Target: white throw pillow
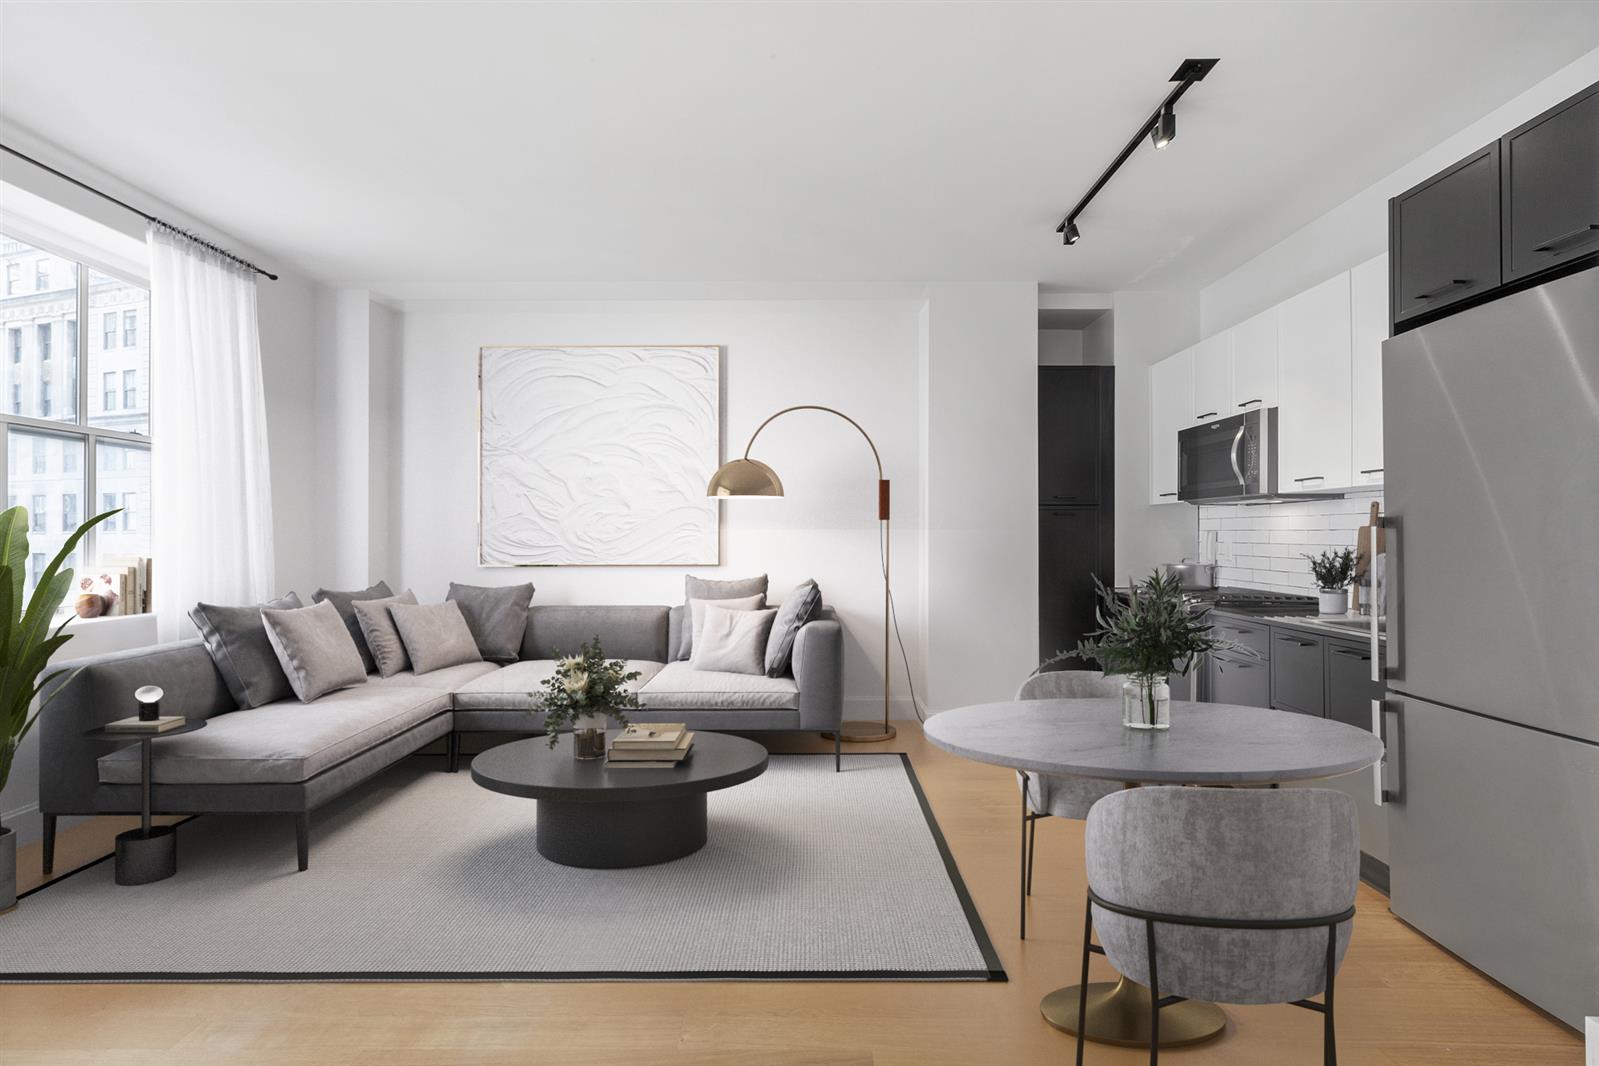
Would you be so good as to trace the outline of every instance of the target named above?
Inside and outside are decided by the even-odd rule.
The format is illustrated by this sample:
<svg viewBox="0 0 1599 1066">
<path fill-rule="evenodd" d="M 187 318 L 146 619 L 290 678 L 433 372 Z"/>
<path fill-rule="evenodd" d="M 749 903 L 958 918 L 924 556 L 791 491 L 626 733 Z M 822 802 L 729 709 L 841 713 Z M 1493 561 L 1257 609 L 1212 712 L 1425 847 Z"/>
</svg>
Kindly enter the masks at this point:
<svg viewBox="0 0 1599 1066">
<path fill-rule="evenodd" d="M 730 609 L 713 601 L 704 601 L 702 626 L 695 637 L 690 664 L 694 670 L 760 675 L 765 674 L 765 650 L 778 609 Z"/>
<path fill-rule="evenodd" d="M 745 597 L 722 599 L 707 599 L 693 598 L 689 600 L 690 620 L 689 639 L 684 658 L 691 658 L 694 647 L 698 642 L 703 624 L 704 610 L 708 604 L 713 604 L 728 610 L 739 611 L 759 610 L 765 607 L 765 593 Z"/>
</svg>

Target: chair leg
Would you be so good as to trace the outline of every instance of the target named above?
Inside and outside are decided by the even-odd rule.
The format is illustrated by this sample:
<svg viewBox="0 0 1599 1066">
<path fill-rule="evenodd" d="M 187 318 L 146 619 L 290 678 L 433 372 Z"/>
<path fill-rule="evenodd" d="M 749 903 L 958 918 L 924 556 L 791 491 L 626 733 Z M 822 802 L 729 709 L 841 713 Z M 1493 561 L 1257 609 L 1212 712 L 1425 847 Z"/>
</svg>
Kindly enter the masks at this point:
<svg viewBox="0 0 1599 1066">
<path fill-rule="evenodd" d="M 1337 925 L 1329 926 L 1329 935 L 1326 959 L 1326 976 L 1324 998 L 1324 1066 L 1337 1066 L 1334 1012 L 1334 987 L 1336 967 L 1336 947 Z"/>
<path fill-rule="evenodd" d="M 841 772 L 842 731 L 840 727 L 840 730 L 834 732 L 835 758 L 835 772 Z"/>
<path fill-rule="evenodd" d="M 1158 979 L 1154 925 L 1153 919 L 1146 919 L 1146 941 L 1151 1003 L 1149 1059 L 1150 1066 L 1158 1066 L 1159 1044 L 1160 998 Z"/>
<path fill-rule="evenodd" d="M 1089 971 L 1090 944 L 1092 936 L 1092 901 L 1086 903 L 1079 994 L 1079 1013 L 1076 1028 L 1076 1066 L 1083 1066 L 1085 1046 L 1085 1029 Z"/>
<path fill-rule="evenodd" d="M 1026 940 L 1026 929 L 1028 882 L 1028 805 L 1025 791 L 1023 791 L 1021 805 L 1021 824 L 1019 887 L 1019 914 L 1020 940 Z"/>
<path fill-rule="evenodd" d="M 449 773 L 456 773 L 459 767 L 460 745 L 460 737 L 458 733 L 452 730 L 447 736 L 447 769 Z"/>
<path fill-rule="evenodd" d="M 1031 894 L 1035 864 L 1036 826 L 1039 819 L 1035 815 L 1030 821 L 1028 847 L 1026 883 L 1026 894 L 1030 896 Z"/>
<path fill-rule="evenodd" d="M 296 833 L 298 868 L 302 872 L 308 869 L 310 823 L 310 813 L 306 811 L 296 813 Z"/>
<path fill-rule="evenodd" d="M 43 814 L 42 861 L 43 872 L 47 877 L 53 873 L 57 823 L 57 816 L 52 814 Z"/>
</svg>

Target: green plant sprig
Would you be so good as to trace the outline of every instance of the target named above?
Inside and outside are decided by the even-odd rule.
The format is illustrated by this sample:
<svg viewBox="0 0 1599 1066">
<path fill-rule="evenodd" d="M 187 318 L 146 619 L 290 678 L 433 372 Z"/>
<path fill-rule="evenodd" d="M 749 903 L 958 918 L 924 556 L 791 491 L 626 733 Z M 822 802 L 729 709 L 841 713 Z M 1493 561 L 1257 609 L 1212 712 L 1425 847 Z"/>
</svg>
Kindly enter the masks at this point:
<svg viewBox="0 0 1599 1066">
<path fill-rule="evenodd" d="M 1129 580 L 1128 599 L 1123 601 L 1114 587 L 1108 587 L 1095 577 L 1098 600 L 1095 615 L 1099 628 L 1073 650 L 1060 652 L 1040 665 L 1041 669 L 1073 656 L 1098 663 L 1106 674 L 1124 674 L 1142 681 L 1162 680 L 1171 673 L 1188 674 L 1203 654 L 1242 648 L 1237 643 L 1214 637 L 1208 606 L 1196 607 L 1184 598 L 1180 577 L 1161 574 L 1157 569 L 1141 586 Z"/>
<path fill-rule="evenodd" d="M 642 676 L 639 671 L 628 671 L 624 660 L 606 660 L 599 639 L 595 637 L 582 645 L 579 654 L 559 660 L 552 676 L 545 681 L 540 691 L 530 694 L 529 712 L 543 712 L 550 747 L 555 747 L 560 732 L 574 728 L 577 720 L 590 715 L 604 715 L 627 727 L 626 710 L 639 708 L 638 694 L 626 685 Z"/>
<path fill-rule="evenodd" d="M 1310 563 L 1310 568 L 1319 588 L 1328 591 L 1340 590 L 1348 586 L 1354 579 L 1356 566 L 1356 555 L 1352 549 L 1346 548 L 1339 551 L 1325 550 L 1319 556 L 1303 555 Z"/>
</svg>

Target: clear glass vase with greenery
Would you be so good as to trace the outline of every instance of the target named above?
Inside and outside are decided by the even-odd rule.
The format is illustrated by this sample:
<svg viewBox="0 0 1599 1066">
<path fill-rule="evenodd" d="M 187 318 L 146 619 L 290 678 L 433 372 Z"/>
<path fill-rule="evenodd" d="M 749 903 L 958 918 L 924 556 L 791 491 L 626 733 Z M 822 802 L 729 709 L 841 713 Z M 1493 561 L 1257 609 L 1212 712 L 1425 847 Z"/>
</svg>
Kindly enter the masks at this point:
<svg viewBox="0 0 1599 1066">
<path fill-rule="evenodd" d="M 529 711 L 543 713 L 550 747 L 556 746 L 559 733 L 564 730 L 573 732 L 574 756 L 580 759 L 598 758 L 604 755 L 605 720 L 613 719 L 624 728 L 627 724 L 626 712 L 639 706 L 637 694 L 627 685 L 641 676 L 639 671 L 629 671 L 624 660 L 607 660 L 597 636 L 582 645 L 579 654 L 558 660 L 553 674 L 544 683 L 542 690 L 533 694 Z"/>
<path fill-rule="evenodd" d="M 1216 651 L 1230 651 L 1240 647 L 1234 642 L 1214 637 L 1208 606 L 1185 599 L 1180 578 L 1156 571 L 1141 585 L 1130 579 L 1125 600 L 1117 588 L 1107 586 L 1094 577 L 1099 601 L 1094 614 L 1099 627 L 1070 651 L 1063 651 L 1042 664 L 1041 669 L 1072 656 L 1097 663 L 1107 675 L 1120 674 L 1128 676 L 1130 689 L 1124 693 L 1124 723 L 1135 728 L 1163 729 L 1169 726 L 1169 691 L 1166 680 L 1170 674 L 1188 675 L 1203 655 Z"/>
</svg>

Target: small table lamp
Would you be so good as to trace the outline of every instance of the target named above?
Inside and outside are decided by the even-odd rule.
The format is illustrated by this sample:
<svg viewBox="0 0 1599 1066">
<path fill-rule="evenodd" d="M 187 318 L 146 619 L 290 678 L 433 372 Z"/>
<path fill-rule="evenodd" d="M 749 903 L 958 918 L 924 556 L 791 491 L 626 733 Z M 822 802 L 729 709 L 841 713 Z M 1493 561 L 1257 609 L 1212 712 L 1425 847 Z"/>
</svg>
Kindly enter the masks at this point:
<svg viewBox="0 0 1599 1066">
<path fill-rule="evenodd" d="M 743 456 L 722 465 L 709 482 L 706 495 L 714 497 L 758 496 L 779 497 L 786 495 L 781 480 L 771 467 L 749 457 L 750 450 L 758 434 L 776 418 L 793 411 L 814 410 L 826 412 L 843 419 L 859 431 L 871 449 L 878 473 L 878 512 L 884 592 L 884 677 L 883 722 L 844 721 L 840 739 L 846 742 L 863 743 L 885 741 L 896 737 L 896 730 L 889 722 L 891 677 L 890 666 L 890 632 L 892 604 L 890 578 L 890 482 L 884 477 L 880 456 L 872 440 L 861 425 L 834 408 L 806 404 L 784 408 L 765 419 L 751 435 Z"/>
<path fill-rule="evenodd" d="M 134 693 L 134 697 L 139 706 L 139 720 L 147 722 L 156 721 L 160 716 L 160 702 L 164 695 L 164 690 L 158 686 L 152 685 L 146 685 L 138 688 Z"/>
</svg>

